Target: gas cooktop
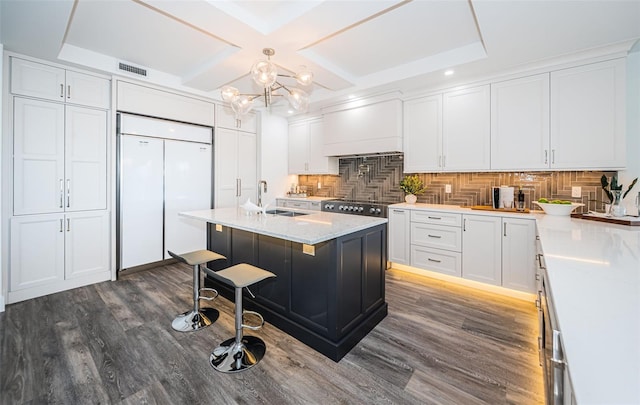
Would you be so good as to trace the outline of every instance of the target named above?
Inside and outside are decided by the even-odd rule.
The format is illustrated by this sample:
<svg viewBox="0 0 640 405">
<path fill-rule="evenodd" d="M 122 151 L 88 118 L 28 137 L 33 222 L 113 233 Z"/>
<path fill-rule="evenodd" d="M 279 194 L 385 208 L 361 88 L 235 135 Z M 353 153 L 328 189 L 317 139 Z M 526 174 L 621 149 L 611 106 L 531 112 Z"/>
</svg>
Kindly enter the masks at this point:
<svg viewBox="0 0 640 405">
<path fill-rule="evenodd" d="M 387 214 L 388 203 L 366 201 L 362 201 L 347 199 L 338 199 L 334 200 L 323 201 L 322 211 L 342 213 L 355 215 L 374 216 L 386 218 Z"/>
</svg>

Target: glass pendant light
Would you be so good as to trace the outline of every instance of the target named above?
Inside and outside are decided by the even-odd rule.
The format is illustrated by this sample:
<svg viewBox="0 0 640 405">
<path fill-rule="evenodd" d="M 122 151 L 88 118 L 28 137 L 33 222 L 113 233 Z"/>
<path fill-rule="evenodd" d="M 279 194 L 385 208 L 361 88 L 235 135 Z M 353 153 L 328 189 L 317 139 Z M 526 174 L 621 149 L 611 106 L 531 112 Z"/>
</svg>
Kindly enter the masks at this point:
<svg viewBox="0 0 640 405">
<path fill-rule="evenodd" d="M 309 86 L 312 84 L 313 80 L 313 73 L 304 66 L 301 66 L 300 70 L 296 74 L 295 76 L 296 80 L 300 85 L 305 86 Z"/>
<path fill-rule="evenodd" d="M 287 98 L 292 107 L 296 110 L 302 112 L 306 112 L 308 105 L 309 101 L 309 97 L 306 92 L 300 89 L 296 88 L 292 88 L 288 93 Z"/>
<path fill-rule="evenodd" d="M 221 89 L 221 96 L 223 100 L 224 101 L 228 102 L 232 102 L 239 94 L 239 90 L 237 88 L 230 86 L 223 86 Z"/>
<path fill-rule="evenodd" d="M 259 85 L 265 88 L 271 87 L 276 82 L 278 74 L 277 69 L 274 64 L 270 62 L 269 57 L 275 54 L 274 50 L 270 48 L 263 49 L 263 53 L 267 56 L 268 60 L 259 60 L 252 66 L 251 70 L 251 74 L 254 81 Z"/>
</svg>

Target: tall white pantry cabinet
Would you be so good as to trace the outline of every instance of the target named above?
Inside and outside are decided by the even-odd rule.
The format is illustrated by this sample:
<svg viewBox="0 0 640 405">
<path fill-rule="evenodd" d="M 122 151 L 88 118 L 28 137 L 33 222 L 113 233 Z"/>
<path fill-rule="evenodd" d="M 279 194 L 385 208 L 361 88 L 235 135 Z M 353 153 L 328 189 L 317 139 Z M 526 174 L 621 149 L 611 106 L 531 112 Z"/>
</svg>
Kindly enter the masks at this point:
<svg viewBox="0 0 640 405">
<path fill-rule="evenodd" d="M 7 303 L 11 303 L 76 287 L 110 279 L 109 252 L 109 212 L 107 202 L 107 138 L 109 125 L 110 79 L 11 56 L 10 104 L 12 109 L 13 149 L 13 207 L 9 227 L 9 273 Z"/>
</svg>

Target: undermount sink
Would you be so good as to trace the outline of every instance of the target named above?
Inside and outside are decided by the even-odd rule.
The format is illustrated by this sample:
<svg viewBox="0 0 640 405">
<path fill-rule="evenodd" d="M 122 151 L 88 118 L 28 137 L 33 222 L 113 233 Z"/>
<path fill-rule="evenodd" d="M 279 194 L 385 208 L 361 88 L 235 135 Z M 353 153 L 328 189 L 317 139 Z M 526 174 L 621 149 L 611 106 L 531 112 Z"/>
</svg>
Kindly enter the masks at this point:
<svg viewBox="0 0 640 405">
<path fill-rule="evenodd" d="M 287 216 L 292 217 L 299 216 L 308 215 L 307 213 L 290 211 L 285 210 L 281 210 L 275 209 L 277 210 L 268 210 L 264 213 L 268 214 L 272 214 L 280 216 Z"/>
</svg>

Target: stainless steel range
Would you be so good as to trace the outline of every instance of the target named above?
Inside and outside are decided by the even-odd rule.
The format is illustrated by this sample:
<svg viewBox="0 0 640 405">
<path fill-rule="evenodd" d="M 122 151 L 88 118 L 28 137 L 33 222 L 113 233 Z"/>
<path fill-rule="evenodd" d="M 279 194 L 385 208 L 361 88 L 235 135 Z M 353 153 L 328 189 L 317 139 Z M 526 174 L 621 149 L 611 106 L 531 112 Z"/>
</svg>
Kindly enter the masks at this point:
<svg viewBox="0 0 640 405">
<path fill-rule="evenodd" d="M 336 200 L 332 200 L 324 201 L 322 205 L 322 211 L 331 212 L 342 213 L 356 215 L 373 216 L 387 218 L 388 210 L 388 204 L 376 202 L 367 202 L 352 200 L 338 199 Z"/>
</svg>

